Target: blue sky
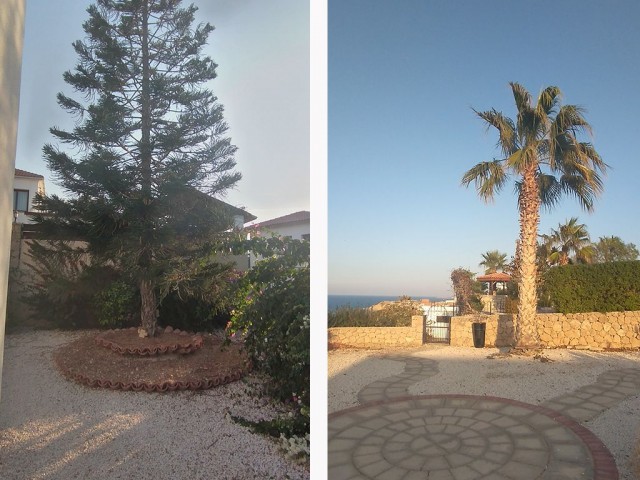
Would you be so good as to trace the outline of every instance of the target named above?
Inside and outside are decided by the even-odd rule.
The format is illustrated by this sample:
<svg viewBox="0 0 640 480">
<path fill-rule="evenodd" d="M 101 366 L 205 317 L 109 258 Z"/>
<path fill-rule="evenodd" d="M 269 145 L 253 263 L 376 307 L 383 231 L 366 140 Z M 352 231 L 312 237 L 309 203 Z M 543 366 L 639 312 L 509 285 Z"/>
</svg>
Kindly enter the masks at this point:
<svg viewBox="0 0 640 480">
<path fill-rule="evenodd" d="M 481 253 L 495 249 L 512 256 L 518 232 L 516 201 L 511 184 L 489 205 L 483 204 L 472 187 L 466 189 L 459 184 L 463 173 L 476 163 L 498 157 L 496 130 L 486 131 L 484 123 L 471 111 L 495 108 L 513 118 L 515 111 L 509 81 L 521 83 L 535 98 L 544 87 L 555 84 L 564 92 L 563 103 L 583 105 L 594 132 L 592 142 L 610 168 L 605 181 L 605 190 L 592 215 L 582 211 L 575 200 L 566 197 L 553 212 L 542 212 L 540 234 L 575 215 L 586 224 L 593 240 L 614 234 L 640 247 L 640 187 L 640 155 L 632 145 L 640 134 L 640 28 L 640 2 L 558 1 L 514 2 L 505 0 L 469 1 L 398 0 L 329 0 L 328 23 L 328 294 L 452 295 L 449 276 L 453 268 L 464 267 L 480 273 Z"/>
<path fill-rule="evenodd" d="M 296 0 L 279 0 L 272 2 L 257 0 L 191 0 L 199 9 L 198 20 L 211 23 L 216 29 L 210 36 L 206 52 L 218 65 L 218 77 L 209 85 L 225 108 L 225 119 L 230 127 L 229 133 L 238 150 L 236 157 L 238 170 L 244 175 L 235 190 L 229 192 L 225 200 L 234 205 L 244 207 L 263 221 L 300 210 L 309 210 L 309 6 L 307 2 Z M 89 0 L 29 0 L 27 4 L 23 58 L 20 112 L 16 167 L 45 175 L 47 193 L 62 193 L 46 169 L 41 152 L 44 144 L 53 141 L 48 129 L 53 126 L 72 127 L 72 118 L 56 104 L 56 94 L 60 91 L 73 94 L 62 78 L 64 71 L 73 69 L 78 59 L 70 43 L 84 37 L 82 23 L 89 17 L 85 9 L 93 2 Z"/>
</svg>

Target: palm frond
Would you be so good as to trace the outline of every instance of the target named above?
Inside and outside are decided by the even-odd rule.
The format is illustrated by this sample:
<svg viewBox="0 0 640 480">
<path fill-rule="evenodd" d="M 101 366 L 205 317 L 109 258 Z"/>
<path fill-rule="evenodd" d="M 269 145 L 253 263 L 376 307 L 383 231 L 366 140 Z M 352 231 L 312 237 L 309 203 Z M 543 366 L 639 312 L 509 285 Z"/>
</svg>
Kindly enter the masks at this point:
<svg viewBox="0 0 640 480">
<path fill-rule="evenodd" d="M 582 175 L 562 175 L 560 182 L 563 192 L 576 198 L 580 204 L 582 208 L 588 212 L 592 212 L 595 199 L 600 193 L 602 188 L 600 183 L 600 189 L 594 188 L 594 184 L 591 182 L 587 182 Z"/>
<path fill-rule="evenodd" d="M 480 112 L 472 109 L 476 114 L 488 124 L 487 131 L 489 126 L 492 126 L 498 130 L 499 135 L 498 148 L 499 146 L 506 157 L 511 154 L 517 149 L 515 125 L 512 120 L 501 113 L 494 109 L 484 112 Z"/>
<path fill-rule="evenodd" d="M 493 200 L 495 194 L 501 190 L 508 179 L 508 176 L 503 167 L 503 160 L 492 160 L 494 161 L 482 162 L 474 166 L 464 174 L 461 183 L 467 187 L 472 183 L 474 183 L 477 193 L 485 202 L 489 202 Z"/>
<path fill-rule="evenodd" d="M 541 203 L 542 206 L 548 211 L 552 210 L 559 202 L 563 192 L 561 184 L 554 175 L 540 173 L 538 176 L 538 180 Z"/>
<path fill-rule="evenodd" d="M 531 110 L 531 105 L 532 99 L 530 93 L 522 86 L 516 82 L 510 82 L 509 85 L 511 86 L 515 102 L 518 112 L 526 110 Z"/>
<path fill-rule="evenodd" d="M 536 106 L 536 110 L 539 116 L 549 116 L 554 114 L 556 108 L 559 104 L 562 93 L 558 87 L 554 86 L 549 86 L 542 91 L 540 95 Z"/>
</svg>

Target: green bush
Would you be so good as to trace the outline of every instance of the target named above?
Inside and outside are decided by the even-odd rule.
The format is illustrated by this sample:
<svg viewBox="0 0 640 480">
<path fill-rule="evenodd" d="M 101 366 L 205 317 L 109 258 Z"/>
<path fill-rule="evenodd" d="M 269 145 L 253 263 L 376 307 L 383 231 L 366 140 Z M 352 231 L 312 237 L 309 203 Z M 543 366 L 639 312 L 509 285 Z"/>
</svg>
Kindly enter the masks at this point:
<svg viewBox="0 0 640 480">
<path fill-rule="evenodd" d="M 121 280 L 114 281 L 106 288 L 95 295 L 95 308 L 97 312 L 98 321 L 101 326 L 111 328 L 119 328 L 133 326 L 138 322 L 138 317 L 132 313 L 136 311 L 135 301 L 137 300 L 136 289 L 127 283 Z"/>
<path fill-rule="evenodd" d="M 171 292 L 163 299 L 159 309 L 159 313 L 158 324 L 164 327 L 169 326 L 183 330 L 196 332 L 201 331 L 211 331 L 215 329 L 223 329 L 232 317 L 228 309 L 220 308 L 212 301 L 197 297 L 181 297 L 175 292 Z"/>
<path fill-rule="evenodd" d="M 640 261 L 626 261 L 587 265 L 570 265 L 553 267 L 545 274 L 542 292 L 556 310 L 562 313 L 626 311 L 640 310 Z"/>
<path fill-rule="evenodd" d="M 251 250 L 262 258 L 237 283 L 237 295 L 236 306 L 227 330 L 230 335 L 238 333 L 243 336 L 245 348 L 255 368 L 269 376 L 268 393 L 280 400 L 294 406 L 296 414 L 288 423 L 290 429 L 284 432 L 281 424 L 277 429 L 282 433 L 303 437 L 309 433 L 309 412 L 310 340 L 309 336 L 310 304 L 309 242 L 282 238 L 256 238 L 249 241 L 241 242 L 238 248 L 242 251 Z M 283 423 L 279 420 L 271 423 L 275 425 Z"/>
<path fill-rule="evenodd" d="M 119 274 L 111 266 L 90 263 L 86 252 L 80 248 L 73 247 L 71 243 L 59 241 L 45 242 L 33 241 L 29 244 L 32 261 L 29 265 L 32 271 L 24 285 L 27 292 L 24 297 L 25 303 L 31 307 L 35 315 L 60 328 L 96 328 L 100 326 L 95 306 L 96 295 L 106 286 L 119 279 Z"/>
<path fill-rule="evenodd" d="M 411 326 L 411 317 L 414 315 L 421 315 L 424 313 L 415 304 L 408 302 L 397 302 L 388 305 L 381 309 L 374 311 L 368 308 L 356 308 L 349 306 L 340 307 L 335 310 L 328 312 L 328 327 L 402 327 Z"/>
</svg>

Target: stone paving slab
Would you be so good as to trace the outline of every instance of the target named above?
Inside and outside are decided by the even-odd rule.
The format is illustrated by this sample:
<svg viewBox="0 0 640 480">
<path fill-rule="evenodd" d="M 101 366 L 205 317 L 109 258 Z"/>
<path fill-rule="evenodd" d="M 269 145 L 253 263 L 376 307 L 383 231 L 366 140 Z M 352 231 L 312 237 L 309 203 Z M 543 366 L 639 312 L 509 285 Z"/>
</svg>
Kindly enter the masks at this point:
<svg viewBox="0 0 640 480">
<path fill-rule="evenodd" d="M 389 399 L 408 395 L 408 388 L 419 381 L 437 374 L 438 370 L 437 362 L 431 359 L 421 358 L 409 355 L 385 355 L 384 359 L 405 362 L 405 369 L 402 373 L 382 379 L 376 381 L 364 387 L 358 394 L 358 402 L 362 404 L 383 399 Z"/>
<path fill-rule="evenodd" d="M 387 479 L 392 480 L 448 478 L 455 480 L 502 479 L 517 480 L 521 479 L 610 480 L 619 478 L 612 455 L 595 435 L 572 419 L 550 409 L 503 398 L 461 395 L 430 395 L 426 396 L 411 396 L 373 402 L 329 415 L 329 477 L 333 480 L 364 479 Z M 493 415 L 487 416 L 486 405 L 491 405 Z"/>
<path fill-rule="evenodd" d="M 477 479 L 510 480 L 536 479 L 557 480 L 617 480 L 618 474 L 614 459 L 602 442 L 579 422 L 590 420 L 629 397 L 640 393 L 640 369 L 629 368 L 605 372 L 598 377 L 595 383 L 549 400 L 538 406 L 498 397 L 455 395 L 408 396 L 408 387 L 438 373 L 437 361 L 404 354 L 383 357 L 405 363 L 405 370 L 400 374 L 378 380 L 364 387 L 358 394 L 359 406 L 329 415 L 329 479 L 389 479 L 393 480 L 432 479 L 471 480 Z"/>
<path fill-rule="evenodd" d="M 545 407 L 555 410 L 580 422 L 584 422 L 593 419 L 602 413 L 630 397 L 640 393 L 640 369 L 628 368 L 624 369 L 606 371 L 599 375 L 595 383 L 581 387 L 573 392 L 555 397 L 542 403 Z"/>
</svg>

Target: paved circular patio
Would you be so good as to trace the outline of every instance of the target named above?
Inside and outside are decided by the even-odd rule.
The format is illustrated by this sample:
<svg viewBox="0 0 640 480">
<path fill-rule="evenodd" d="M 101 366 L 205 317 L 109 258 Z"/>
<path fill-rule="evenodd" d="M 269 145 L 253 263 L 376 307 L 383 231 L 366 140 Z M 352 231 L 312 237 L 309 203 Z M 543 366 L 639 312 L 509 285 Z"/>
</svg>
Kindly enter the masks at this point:
<svg viewBox="0 0 640 480">
<path fill-rule="evenodd" d="M 614 480 L 619 478 L 615 462 L 609 451 L 595 435 L 572 419 L 548 408 L 496 397 L 461 395 L 429 395 L 388 398 L 338 412 L 329 416 L 329 477 L 333 480 L 367 479 L 412 480 L 425 479 L 482 480 L 532 479 L 573 480 L 577 479 Z"/>
</svg>

